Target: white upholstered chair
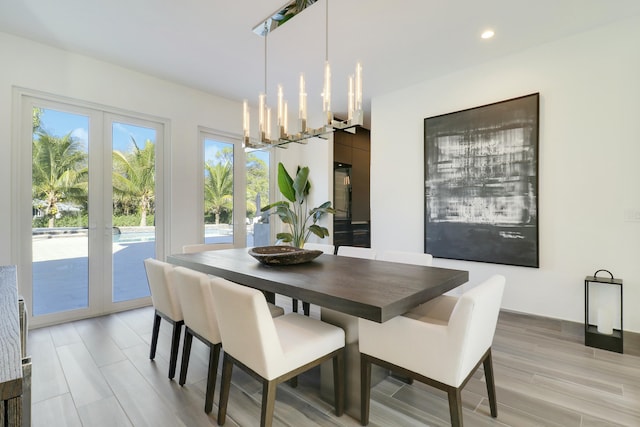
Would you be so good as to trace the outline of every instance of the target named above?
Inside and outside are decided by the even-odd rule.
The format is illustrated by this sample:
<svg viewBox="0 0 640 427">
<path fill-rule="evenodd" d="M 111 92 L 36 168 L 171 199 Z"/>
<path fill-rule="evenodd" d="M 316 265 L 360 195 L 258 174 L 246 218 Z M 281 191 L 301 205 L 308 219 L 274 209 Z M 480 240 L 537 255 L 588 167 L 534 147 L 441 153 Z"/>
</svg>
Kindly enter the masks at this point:
<svg viewBox="0 0 640 427">
<path fill-rule="evenodd" d="M 377 259 L 385 261 L 394 262 L 417 265 L 428 266 L 432 266 L 433 256 L 430 254 L 415 252 L 390 250 L 384 252 L 380 255 L 377 256 Z"/>
<path fill-rule="evenodd" d="M 205 396 L 205 412 L 211 412 L 213 403 L 221 343 L 221 338 L 214 306 L 211 281 L 213 277 L 206 274 L 182 267 L 175 267 L 171 273 L 179 299 L 184 317 L 185 330 L 179 384 L 184 385 L 186 381 L 192 342 L 194 336 L 210 348 L 206 391 Z M 271 316 L 276 317 L 284 314 L 283 308 L 268 303 L 269 312 Z"/>
<path fill-rule="evenodd" d="M 335 402 L 335 411 L 338 416 L 342 415 L 344 408 L 344 352 L 345 338 L 344 331 L 340 328 L 309 317 L 294 313 L 275 318 L 270 316 L 264 295 L 260 291 L 218 278 L 212 278 L 214 303 L 224 349 L 224 357 L 218 417 L 219 426 L 225 423 L 233 365 L 236 364 L 262 381 L 262 397 L 261 426 L 271 426 L 275 403 L 277 385 L 292 378 L 329 359 L 333 359 Z"/>
<path fill-rule="evenodd" d="M 339 246 L 337 250 L 337 256 L 344 256 L 357 258 L 370 259 L 376 259 L 376 251 L 371 248 L 358 247 L 350 246 Z"/>
<path fill-rule="evenodd" d="M 152 258 L 144 259 L 145 268 L 153 305 L 155 310 L 149 359 L 153 360 L 155 357 L 161 319 L 163 318 L 173 325 L 172 340 L 170 354 L 169 372 L 168 377 L 173 380 L 175 373 L 179 343 L 183 322 L 183 314 L 181 308 L 170 273 L 174 269 L 172 265 Z"/>
<path fill-rule="evenodd" d="M 320 250 L 325 254 L 335 255 L 335 246 L 331 244 L 319 243 L 315 243 L 305 242 L 303 246 L 304 249 L 313 250 Z"/>
<path fill-rule="evenodd" d="M 184 386 L 186 379 L 192 342 L 194 336 L 210 348 L 207 382 L 205 397 L 205 412 L 209 413 L 212 409 L 221 343 L 220 334 L 213 304 L 213 297 L 211 291 L 211 277 L 203 273 L 182 267 L 175 267 L 172 274 L 184 316 L 185 330 L 179 384 Z"/>
<path fill-rule="evenodd" d="M 376 255 L 376 259 L 391 262 L 424 266 L 431 266 L 432 264 L 433 256 L 430 254 L 415 252 L 391 250 L 388 250 Z M 398 375 L 398 379 L 405 381 L 409 384 L 413 383 L 412 378 L 405 378 Z M 393 375 L 397 375 L 395 372 Z"/>
<path fill-rule="evenodd" d="M 361 425 L 367 425 L 369 420 L 370 387 L 371 383 L 371 363 L 376 364 L 447 392 L 452 426 L 462 426 L 461 390 L 479 366 L 483 364 L 492 418 L 497 416 L 497 410 L 491 350 L 505 283 L 505 277 L 496 275 L 457 298 L 449 296 L 442 297 L 426 303 L 411 312 L 380 324 L 359 318 L 359 348 L 361 355 Z"/>
</svg>

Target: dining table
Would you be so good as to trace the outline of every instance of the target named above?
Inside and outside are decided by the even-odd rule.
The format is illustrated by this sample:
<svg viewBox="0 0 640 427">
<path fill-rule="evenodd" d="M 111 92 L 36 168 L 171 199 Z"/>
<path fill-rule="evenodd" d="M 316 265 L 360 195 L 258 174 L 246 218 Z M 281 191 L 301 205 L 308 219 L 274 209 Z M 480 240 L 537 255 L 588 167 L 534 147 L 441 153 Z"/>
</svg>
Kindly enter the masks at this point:
<svg viewBox="0 0 640 427">
<path fill-rule="evenodd" d="M 267 265 L 259 262 L 249 254 L 246 247 L 185 254 L 174 254 L 167 257 L 169 263 L 199 271 L 263 291 L 270 302 L 275 301 L 275 293 L 320 306 L 321 320 L 342 327 L 345 331 L 346 344 L 345 361 L 345 410 L 350 415 L 360 419 L 360 360 L 358 348 L 358 317 L 381 323 L 400 315 L 467 282 L 469 277 L 467 271 L 324 254 L 308 262 L 291 265 Z M 321 395 L 330 401 L 333 395 L 332 364 L 324 364 L 321 369 Z M 388 372 L 380 370 L 373 373 L 372 384 L 383 379 Z"/>
</svg>

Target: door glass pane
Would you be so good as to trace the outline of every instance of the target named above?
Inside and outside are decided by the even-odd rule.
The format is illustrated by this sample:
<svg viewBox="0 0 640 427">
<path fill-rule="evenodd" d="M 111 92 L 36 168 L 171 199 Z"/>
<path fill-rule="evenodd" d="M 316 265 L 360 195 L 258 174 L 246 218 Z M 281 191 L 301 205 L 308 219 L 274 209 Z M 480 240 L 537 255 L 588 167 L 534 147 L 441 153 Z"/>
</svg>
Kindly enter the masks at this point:
<svg viewBox="0 0 640 427">
<path fill-rule="evenodd" d="M 204 209 L 205 243 L 233 243 L 233 144 L 216 141 L 205 137 L 204 142 Z"/>
<path fill-rule="evenodd" d="M 32 162 L 32 244 L 33 302 L 33 316 L 88 307 L 89 290 L 88 261 L 88 150 L 89 120 L 87 116 L 48 109 L 33 108 Z"/>
<path fill-rule="evenodd" d="M 246 190 L 248 227 L 247 232 L 247 247 L 260 246 L 268 246 L 270 242 L 269 216 L 261 214 L 261 208 L 269 203 L 269 153 L 265 151 L 254 151 L 246 153 L 247 186 Z"/>
<path fill-rule="evenodd" d="M 150 296 L 143 262 L 144 258 L 155 257 L 155 243 L 156 239 L 155 220 L 155 159 L 156 133 L 154 129 L 122 123 L 112 122 L 112 165 L 113 209 L 112 213 L 113 235 L 112 247 L 113 259 L 113 302 L 119 302 Z"/>
</svg>

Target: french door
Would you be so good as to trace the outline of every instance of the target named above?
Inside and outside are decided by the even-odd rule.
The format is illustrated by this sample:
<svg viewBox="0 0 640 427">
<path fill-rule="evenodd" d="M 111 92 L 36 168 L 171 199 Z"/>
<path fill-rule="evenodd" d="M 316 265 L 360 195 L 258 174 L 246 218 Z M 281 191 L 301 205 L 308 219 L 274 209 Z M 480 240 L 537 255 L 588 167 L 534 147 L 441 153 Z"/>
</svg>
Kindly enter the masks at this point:
<svg viewBox="0 0 640 427">
<path fill-rule="evenodd" d="M 105 313 L 148 304 L 150 295 L 142 260 L 149 257 L 164 258 L 164 219 L 162 178 L 164 125 L 162 121 L 122 114 L 93 106 L 72 104 L 22 94 L 21 101 L 20 169 L 16 177 L 20 185 L 16 199 L 21 208 L 16 215 L 19 226 L 17 243 L 21 292 L 29 304 L 32 324 L 48 324 Z"/>
<path fill-rule="evenodd" d="M 261 207 L 269 203 L 269 195 L 273 184 L 270 179 L 271 173 L 271 151 L 259 151 L 245 152 L 242 148 L 242 141 L 238 136 L 211 129 L 200 128 L 199 133 L 201 148 L 201 156 L 198 161 L 203 171 L 200 191 L 202 195 L 199 208 L 202 213 L 202 240 L 210 248 L 216 248 L 267 246 L 271 240 L 271 230 L 268 216 L 262 216 Z"/>
</svg>

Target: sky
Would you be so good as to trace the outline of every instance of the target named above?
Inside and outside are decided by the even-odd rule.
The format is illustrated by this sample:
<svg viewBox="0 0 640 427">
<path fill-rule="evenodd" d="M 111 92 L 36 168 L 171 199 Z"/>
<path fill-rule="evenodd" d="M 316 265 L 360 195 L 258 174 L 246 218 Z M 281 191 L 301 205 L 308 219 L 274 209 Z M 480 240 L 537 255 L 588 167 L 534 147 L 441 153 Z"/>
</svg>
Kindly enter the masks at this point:
<svg viewBox="0 0 640 427">
<path fill-rule="evenodd" d="M 81 141 L 86 150 L 88 140 L 89 118 L 88 116 L 49 109 L 43 109 L 41 117 L 41 127 L 49 133 L 58 137 L 64 136 L 70 132 L 75 137 Z M 144 142 L 148 139 L 155 143 L 156 139 L 156 131 L 153 129 L 114 122 L 112 130 L 113 136 L 113 149 L 124 152 L 129 150 L 132 146 L 131 137 L 133 137 L 140 148 L 144 147 Z"/>
<path fill-rule="evenodd" d="M 82 141 L 84 147 L 87 147 L 89 120 L 88 116 L 73 113 L 63 112 L 51 109 L 43 109 L 41 117 L 41 127 L 51 134 L 58 137 L 63 136 L 70 132 L 75 137 Z M 144 142 L 148 139 L 155 143 L 156 137 L 154 129 L 114 122 L 113 127 L 113 149 L 124 152 L 129 150 L 132 146 L 131 137 L 133 137 L 140 148 L 144 147 Z M 206 139 L 204 161 L 211 160 L 215 161 L 217 151 L 231 144 Z M 269 155 L 268 151 L 254 151 L 253 154 L 265 161 L 268 165 Z"/>
</svg>

